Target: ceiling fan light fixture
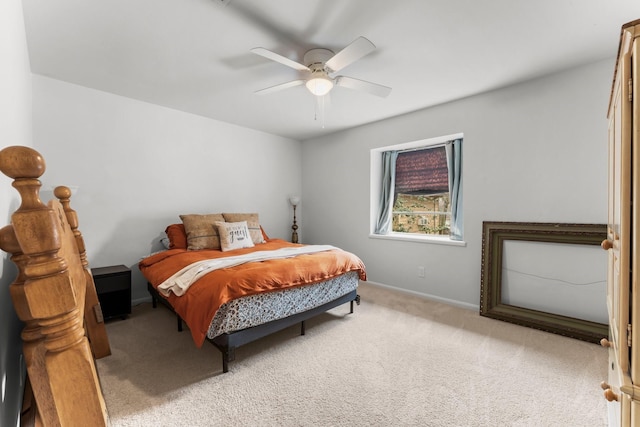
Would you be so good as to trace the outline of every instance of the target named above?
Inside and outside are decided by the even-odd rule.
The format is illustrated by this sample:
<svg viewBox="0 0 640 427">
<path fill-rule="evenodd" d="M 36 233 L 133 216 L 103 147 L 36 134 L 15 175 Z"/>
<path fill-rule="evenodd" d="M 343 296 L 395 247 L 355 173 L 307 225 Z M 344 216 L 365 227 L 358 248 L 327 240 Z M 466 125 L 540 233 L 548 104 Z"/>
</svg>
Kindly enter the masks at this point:
<svg viewBox="0 0 640 427">
<path fill-rule="evenodd" d="M 323 96 L 330 92 L 334 86 L 332 79 L 325 75 L 319 75 L 307 80 L 306 85 L 307 89 L 315 96 Z"/>
</svg>

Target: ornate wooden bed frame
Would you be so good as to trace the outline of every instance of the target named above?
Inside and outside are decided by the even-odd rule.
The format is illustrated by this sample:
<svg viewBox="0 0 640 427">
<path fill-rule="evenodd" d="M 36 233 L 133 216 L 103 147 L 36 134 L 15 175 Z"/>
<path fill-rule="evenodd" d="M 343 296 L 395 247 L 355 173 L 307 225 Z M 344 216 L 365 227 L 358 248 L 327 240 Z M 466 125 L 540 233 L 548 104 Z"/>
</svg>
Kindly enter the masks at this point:
<svg viewBox="0 0 640 427">
<path fill-rule="evenodd" d="M 235 360 L 235 349 L 243 345 L 264 337 L 296 324 L 301 323 L 301 335 L 305 335 L 305 321 L 338 306 L 348 302 L 350 303 L 350 314 L 353 314 L 353 303 L 360 304 L 360 297 L 355 289 L 354 290 L 336 299 L 319 306 L 303 312 L 252 327 L 237 331 L 220 335 L 212 339 L 207 338 L 222 354 L 222 359 L 223 373 L 228 372 L 228 368 L 229 362 Z M 157 308 L 157 302 L 159 301 L 176 314 L 178 331 L 183 331 L 182 318 L 175 312 L 173 308 L 166 299 L 162 297 L 152 285 L 148 283 L 147 289 L 151 295 L 153 308 Z"/>
<path fill-rule="evenodd" d="M 21 205 L 11 217 L 11 224 L 0 229 L 0 248 L 10 254 L 19 272 L 9 289 L 17 316 L 26 324 L 22 332 L 23 352 L 26 364 L 28 384 L 25 388 L 25 408 L 21 418 L 22 425 L 69 426 L 106 426 L 109 421 L 100 385 L 94 359 L 110 355 L 110 348 L 92 276 L 88 266 L 83 238 L 78 228 L 77 216 L 68 203 L 72 192 L 66 187 L 57 187 L 53 193 L 59 200 L 52 200 L 46 206 L 40 199 L 39 191 L 42 183 L 37 179 L 45 172 L 45 161 L 38 152 L 28 147 L 12 146 L 0 150 L 0 171 L 14 180 L 12 184 L 21 196 Z"/>
</svg>

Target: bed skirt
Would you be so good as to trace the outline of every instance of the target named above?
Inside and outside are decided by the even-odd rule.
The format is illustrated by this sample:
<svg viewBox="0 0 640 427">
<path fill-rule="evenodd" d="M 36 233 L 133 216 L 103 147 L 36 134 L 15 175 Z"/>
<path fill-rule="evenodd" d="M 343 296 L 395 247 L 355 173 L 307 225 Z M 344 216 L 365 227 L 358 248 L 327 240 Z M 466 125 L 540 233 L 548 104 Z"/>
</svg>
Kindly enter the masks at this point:
<svg viewBox="0 0 640 427">
<path fill-rule="evenodd" d="M 218 310 L 212 321 L 207 334 L 207 338 L 212 339 L 220 335 L 245 329 L 307 311 L 331 301 L 356 290 L 359 282 L 358 273 L 354 271 L 316 284 L 298 287 L 239 298 L 222 305 Z"/>
<path fill-rule="evenodd" d="M 305 321 L 344 303 L 350 302 L 350 313 L 353 313 L 353 303 L 360 304 L 360 298 L 357 292 L 359 281 L 358 271 L 351 271 L 334 278 L 308 285 L 239 298 L 222 305 L 212 320 L 206 337 L 222 354 L 223 373 L 228 372 L 229 362 L 235 359 L 235 348 L 271 334 L 297 323 L 301 323 L 301 334 L 305 335 Z M 174 312 L 173 308 L 165 298 L 161 297 L 154 287 L 148 282 L 148 289 L 151 295 L 154 309 L 159 301 Z M 178 331 L 183 329 L 182 319 L 176 312 Z"/>
</svg>

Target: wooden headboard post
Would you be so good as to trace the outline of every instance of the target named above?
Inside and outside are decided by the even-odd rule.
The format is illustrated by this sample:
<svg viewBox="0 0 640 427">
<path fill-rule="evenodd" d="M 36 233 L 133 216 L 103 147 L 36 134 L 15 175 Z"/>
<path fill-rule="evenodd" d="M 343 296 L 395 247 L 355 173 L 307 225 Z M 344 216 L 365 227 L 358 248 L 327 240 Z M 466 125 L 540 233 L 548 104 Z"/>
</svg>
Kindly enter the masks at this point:
<svg viewBox="0 0 640 427">
<path fill-rule="evenodd" d="M 31 367 L 30 374 L 36 377 L 45 377 L 46 373 L 44 359 L 43 337 L 40 326 L 27 309 L 28 305 L 24 289 L 24 283 L 26 279 L 24 272 L 27 263 L 28 257 L 22 253 L 14 232 L 13 226 L 8 225 L 0 229 L 0 249 L 11 254 L 11 259 L 17 267 L 18 274 L 15 280 L 9 287 L 10 294 L 13 302 L 14 308 L 18 316 L 25 324 L 21 334 L 23 342 L 23 356 Z M 51 390 L 47 382 L 37 382 L 31 385 L 34 395 L 42 396 L 40 403 L 44 414 L 53 413 L 53 400 Z M 23 407 L 23 418 L 28 412 L 32 418 L 38 417 L 39 411 L 34 402 L 30 402 L 31 407 Z"/>
<path fill-rule="evenodd" d="M 85 326 L 93 354 L 96 359 L 102 358 L 111 354 L 111 352 L 102 312 L 97 293 L 87 258 L 84 240 L 81 233 L 78 228 L 79 223 L 76 212 L 70 206 L 71 190 L 65 186 L 59 186 L 54 189 L 54 194 L 59 200 L 62 206 L 69 224 L 73 232 L 82 266 L 84 270 L 86 282 L 86 289 L 84 313 Z"/>
<path fill-rule="evenodd" d="M 61 204 L 56 200 L 43 204 L 39 196 L 40 183 L 38 179 L 45 171 L 45 161 L 38 152 L 28 147 L 12 146 L 0 150 L 0 171 L 14 180 L 13 185 L 21 196 L 21 205 L 12 216 L 11 224 L 0 230 L 0 249 L 10 253 L 19 270 L 18 278 L 10 285 L 10 292 L 17 315 L 26 325 L 22 335 L 24 342 L 24 356 L 38 411 L 38 419 L 44 426 L 106 426 L 109 421 L 96 370 L 94 360 L 84 326 L 84 313 L 86 289 L 86 273 L 81 261 L 75 237 Z"/>
</svg>

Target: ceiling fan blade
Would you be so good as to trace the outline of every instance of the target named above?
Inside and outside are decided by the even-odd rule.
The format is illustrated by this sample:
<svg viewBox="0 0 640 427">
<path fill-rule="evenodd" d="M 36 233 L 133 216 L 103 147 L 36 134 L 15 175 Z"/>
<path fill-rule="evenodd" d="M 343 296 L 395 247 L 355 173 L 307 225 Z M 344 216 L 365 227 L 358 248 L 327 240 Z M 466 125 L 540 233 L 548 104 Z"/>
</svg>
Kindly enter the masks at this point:
<svg viewBox="0 0 640 427">
<path fill-rule="evenodd" d="M 300 71 L 310 71 L 310 69 L 306 66 L 290 59 L 261 47 L 257 47 L 250 50 L 254 53 L 284 65 Z"/>
<path fill-rule="evenodd" d="M 332 71 L 330 72 L 336 72 L 347 66 L 375 50 L 376 46 L 370 41 L 364 37 L 360 36 L 350 44 L 343 49 L 326 62 L 326 67 Z"/>
<path fill-rule="evenodd" d="M 349 77 L 343 76 L 337 76 L 335 79 L 336 86 L 344 87 L 346 88 L 363 91 L 381 97 L 387 97 L 390 93 L 392 89 L 389 87 Z"/>
<path fill-rule="evenodd" d="M 265 95 L 268 94 L 289 88 L 305 84 L 305 80 L 295 80 L 293 81 L 287 82 L 256 91 L 255 94 Z"/>
</svg>

